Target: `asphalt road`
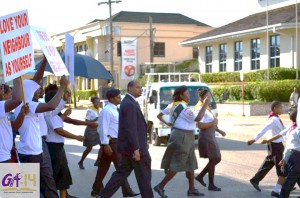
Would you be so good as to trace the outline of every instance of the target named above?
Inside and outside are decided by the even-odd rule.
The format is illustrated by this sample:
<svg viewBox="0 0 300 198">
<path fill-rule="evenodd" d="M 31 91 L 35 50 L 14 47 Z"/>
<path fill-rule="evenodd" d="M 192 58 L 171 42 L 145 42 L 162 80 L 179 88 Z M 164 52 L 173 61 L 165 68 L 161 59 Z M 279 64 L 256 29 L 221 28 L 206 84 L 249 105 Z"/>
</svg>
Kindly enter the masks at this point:
<svg viewBox="0 0 300 198">
<path fill-rule="evenodd" d="M 222 160 L 216 169 L 215 185 L 222 188 L 222 192 L 210 192 L 195 181 L 196 187 L 200 192 L 205 193 L 205 197 L 214 198 L 234 198 L 271 197 L 270 194 L 277 179 L 275 168 L 271 170 L 265 178 L 260 184 L 261 192 L 256 191 L 248 181 L 255 173 L 261 164 L 267 153 L 266 146 L 258 143 L 251 146 L 246 145 L 246 141 L 252 138 L 257 131 L 261 128 L 266 121 L 266 117 L 221 117 L 219 119 L 219 127 L 227 132 L 227 137 L 217 137 L 222 153 Z M 66 141 L 65 148 L 73 180 L 73 184 L 68 192 L 75 196 L 82 198 L 90 197 L 93 182 L 98 168 L 93 165 L 97 156 L 99 146 L 95 147 L 84 162 L 85 170 L 80 170 L 77 164 L 80 159 L 82 153 L 85 149 L 80 142 L 68 139 Z M 183 198 L 187 196 L 188 183 L 184 173 L 178 173 L 165 187 L 166 194 L 171 198 Z M 151 145 L 149 149 L 152 159 L 152 186 L 157 185 L 162 179 L 165 173 L 160 168 L 162 156 L 165 150 L 165 146 L 156 147 Z M 65 128 L 70 132 L 83 135 L 85 127 L 81 127 L 65 124 Z M 79 119 L 84 119 L 86 110 L 73 110 L 71 117 Z M 134 191 L 139 192 L 139 190 L 133 172 L 128 179 L 131 186 Z M 198 160 L 198 165 L 199 169 L 195 171 L 197 175 L 207 163 L 207 160 L 198 158 L 198 151 L 195 150 Z M 112 165 L 103 183 L 106 184 L 115 168 Z M 300 196 L 300 190 L 299 187 L 290 195 L 294 197 Z M 122 197 L 121 189 L 113 197 L 117 198 Z M 283 115 L 283 123 L 288 125 L 287 115 Z M 154 198 L 160 196 L 154 192 Z M 203 179 L 207 182 L 207 176 Z"/>
</svg>

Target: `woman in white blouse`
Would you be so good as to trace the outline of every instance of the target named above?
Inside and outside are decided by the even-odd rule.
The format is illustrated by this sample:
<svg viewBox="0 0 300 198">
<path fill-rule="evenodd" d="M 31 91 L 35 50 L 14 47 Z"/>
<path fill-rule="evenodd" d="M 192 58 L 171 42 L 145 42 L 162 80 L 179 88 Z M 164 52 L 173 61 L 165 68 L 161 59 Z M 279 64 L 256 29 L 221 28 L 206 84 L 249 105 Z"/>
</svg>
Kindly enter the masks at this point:
<svg viewBox="0 0 300 198">
<path fill-rule="evenodd" d="M 80 169 L 85 169 L 83 165 L 83 162 L 84 160 L 91 151 L 93 147 L 100 144 L 100 140 L 98 132 L 97 133 L 97 128 L 92 128 L 88 126 L 87 126 L 85 130 L 84 136 L 85 138 L 83 142 L 83 146 L 87 147 L 86 148 L 82 155 L 81 159 L 78 163 Z M 101 110 L 100 105 L 100 100 L 98 97 L 94 97 L 90 100 L 93 104 L 87 111 L 85 120 L 88 121 L 97 123 L 99 115 Z M 97 166 L 99 161 L 99 155 L 98 153 L 98 157 L 94 165 Z"/>
</svg>

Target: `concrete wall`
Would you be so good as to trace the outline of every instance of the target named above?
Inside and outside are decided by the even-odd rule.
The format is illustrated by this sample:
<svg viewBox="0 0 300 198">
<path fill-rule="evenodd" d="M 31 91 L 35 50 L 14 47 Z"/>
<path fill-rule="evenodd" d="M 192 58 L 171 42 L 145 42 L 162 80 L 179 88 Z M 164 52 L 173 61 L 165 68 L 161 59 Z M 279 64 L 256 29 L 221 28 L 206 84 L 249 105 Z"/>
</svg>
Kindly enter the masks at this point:
<svg viewBox="0 0 300 198">
<path fill-rule="evenodd" d="M 248 104 L 245 104 L 244 107 L 244 115 L 247 116 L 260 116 L 267 115 L 270 111 L 270 104 L 272 103 L 252 103 Z M 240 103 L 227 103 L 223 104 L 217 104 L 217 108 L 219 116 L 220 115 L 231 115 L 242 116 L 243 114 L 243 105 Z M 283 113 L 288 113 L 288 110 L 290 106 L 289 103 L 283 103 Z"/>
</svg>

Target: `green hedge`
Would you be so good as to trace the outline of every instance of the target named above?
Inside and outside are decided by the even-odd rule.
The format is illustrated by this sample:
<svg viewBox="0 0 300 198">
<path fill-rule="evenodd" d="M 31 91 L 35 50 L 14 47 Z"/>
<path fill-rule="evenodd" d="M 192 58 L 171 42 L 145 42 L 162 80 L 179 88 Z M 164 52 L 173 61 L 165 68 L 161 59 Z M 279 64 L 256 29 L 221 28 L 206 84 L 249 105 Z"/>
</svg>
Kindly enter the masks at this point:
<svg viewBox="0 0 300 198">
<path fill-rule="evenodd" d="M 207 83 L 229 82 L 240 82 L 240 72 L 220 72 L 216 73 L 209 73 L 201 74 L 201 81 Z M 276 67 L 278 68 L 273 68 L 269 69 L 269 74 L 270 80 L 279 80 L 296 79 L 296 69 L 288 68 L 284 68 Z M 259 70 L 251 72 L 248 72 L 244 73 L 244 81 L 247 82 L 266 81 L 267 79 L 267 69 L 263 70 Z"/>
<path fill-rule="evenodd" d="M 300 80 L 283 80 L 279 81 L 270 81 L 256 82 L 246 83 L 244 87 L 244 100 L 255 100 L 265 102 L 270 102 L 276 100 L 284 102 L 288 102 L 291 93 L 294 87 L 300 88 Z M 212 91 L 217 101 L 223 98 L 223 93 L 227 91 L 230 100 L 241 100 L 242 94 L 242 85 L 230 85 L 228 86 L 221 86 L 213 88 L 212 87 Z"/>
<path fill-rule="evenodd" d="M 76 96 L 79 97 L 80 100 L 89 100 L 89 97 L 97 96 L 97 91 L 95 90 L 80 90 L 76 91 Z"/>
</svg>

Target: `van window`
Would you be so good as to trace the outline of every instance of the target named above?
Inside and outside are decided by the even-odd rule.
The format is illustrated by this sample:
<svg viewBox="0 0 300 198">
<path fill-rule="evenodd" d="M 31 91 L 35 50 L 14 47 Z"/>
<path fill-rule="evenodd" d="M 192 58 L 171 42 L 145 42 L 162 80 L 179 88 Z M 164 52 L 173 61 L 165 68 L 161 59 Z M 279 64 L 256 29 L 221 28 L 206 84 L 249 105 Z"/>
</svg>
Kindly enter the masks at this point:
<svg viewBox="0 0 300 198">
<path fill-rule="evenodd" d="M 159 93 L 160 97 L 160 108 L 161 110 L 165 109 L 168 105 L 172 103 L 172 98 L 173 94 L 178 87 L 177 86 L 175 87 L 163 87 L 161 88 Z M 188 86 L 188 90 L 190 93 L 190 101 L 188 105 L 191 106 L 195 106 L 197 103 L 199 99 L 198 96 L 198 89 L 201 88 L 208 89 L 210 92 L 209 88 L 200 86 Z M 214 98 L 212 96 L 212 101 L 211 105 L 210 105 L 213 110 L 214 108 L 215 110 L 216 106 L 212 104 L 215 104 Z"/>
</svg>

